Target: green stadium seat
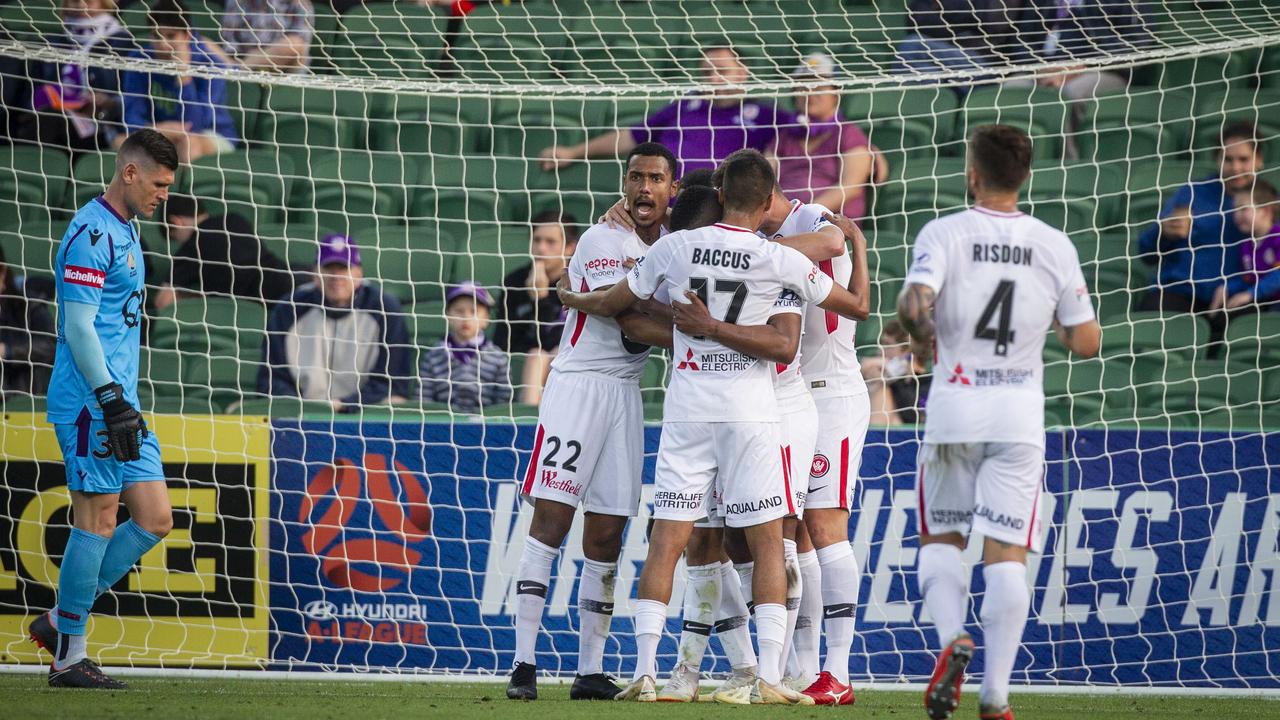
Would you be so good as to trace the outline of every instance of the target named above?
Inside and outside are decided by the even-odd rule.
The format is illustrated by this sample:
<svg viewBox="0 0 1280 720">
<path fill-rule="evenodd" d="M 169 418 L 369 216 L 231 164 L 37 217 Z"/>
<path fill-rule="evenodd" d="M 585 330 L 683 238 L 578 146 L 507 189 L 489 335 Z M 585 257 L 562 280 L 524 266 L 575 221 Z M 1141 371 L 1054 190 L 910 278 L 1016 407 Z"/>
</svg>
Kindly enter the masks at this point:
<svg viewBox="0 0 1280 720">
<path fill-rule="evenodd" d="M 338 23 L 353 53 L 350 64 L 339 66 L 344 73 L 351 74 L 414 79 L 429 79 L 435 77 L 445 42 L 446 17 L 438 14 L 431 8 L 402 3 L 381 2 L 354 6 L 338 17 Z"/>
<path fill-rule="evenodd" d="M 565 42 L 566 31 L 563 21 L 556 17 L 554 6 L 538 3 L 515 3 L 505 6 L 495 3 L 477 8 L 466 17 L 451 52 L 452 56 L 462 75 L 470 81 L 489 83 L 510 83 L 545 82 L 557 80 L 560 76 L 552 62 Z"/>
<path fill-rule="evenodd" d="M 154 348 L 170 348 L 197 355 L 208 355 L 216 349 L 229 349 L 233 357 L 239 353 L 255 359 L 260 352 L 266 324 L 266 308 L 255 302 L 224 297 L 191 296 L 181 298 L 155 314 L 152 320 L 147 342 Z"/>
<path fill-rule="evenodd" d="M 479 146 L 479 135 L 465 119 L 459 116 L 456 104 L 452 107 L 435 102 L 436 98 L 426 95 L 398 94 L 387 97 L 385 105 L 380 105 L 369 119 L 370 126 L 369 135 L 370 149 L 377 151 L 406 153 L 412 155 L 439 155 L 456 156 L 477 150 Z"/>
<path fill-rule="evenodd" d="M 61 240 L 62 229 L 56 230 L 58 234 L 55 238 L 53 227 L 47 223 L 31 222 L 10 222 L 6 228 L 0 230 L 0 248 L 3 248 L 6 263 L 14 268 L 16 274 L 42 273 L 51 273 L 53 268 L 54 255 Z"/>
<path fill-rule="evenodd" d="M 1225 334 L 1226 349 L 1225 356 L 1231 362 L 1248 364 L 1254 367 L 1271 368 L 1280 367 L 1280 313 L 1270 312 L 1261 312 L 1234 318 L 1228 324 Z"/>
<path fill-rule="evenodd" d="M 257 233 L 260 240 L 266 248 L 279 257 L 286 259 L 292 266 L 314 266 L 317 258 L 319 239 L 330 230 L 318 227 L 315 223 L 299 221 L 287 221 L 283 223 L 265 223 L 257 226 Z"/>
<path fill-rule="evenodd" d="M 307 168 L 315 161 L 338 153 L 341 149 L 358 147 L 358 140 L 364 133 L 364 123 L 377 96 L 357 91 L 337 91 L 320 88 L 305 88 L 286 85 L 264 85 L 260 113 L 251 139 L 274 145 L 283 153 L 290 155 L 298 168 Z"/>
<path fill-rule="evenodd" d="M 998 86 L 976 88 L 970 92 L 957 117 L 958 136 L 967 137 L 971 129 L 981 124 L 1000 123 L 1013 125 L 1027 130 L 1034 144 L 1034 156 L 1039 159 L 1050 159 L 1061 157 L 1061 141 L 1065 131 L 1065 107 L 1058 93 L 1044 88 L 1014 88 Z"/>
<path fill-rule="evenodd" d="M 1121 323 L 1105 326 L 1102 333 L 1101 356 L 1107 359 L 1130 359 L 1145 353 L 1156 353 L 1179 356 L 1191 361 L 1208 344 L 1210 335 L 1208 324 L 1205 320 L 1186 313 L 1133 312 Z"/>
<path fill-rule="evenodd" d="M 73 168 L 70 193 L 72 206 L 77 209 L 98 195 L 104 192 L 114 175 L 115 157 L 114 153 L 92 153 L 86 152 L 77 158 Z"/>
<path fill-rule="evenodd" d="M 513 220 L 524 216 L 524 206 L 519 195 L 505 193 L 501 196 L 496 192 L 488 190 L 436 189 L 429 188 L 418 194 L 410 211 L 410 217 L 420 224 L 439 233 L 449 235 L 459 242 L 464 242 L 473 233 L 495 228 L 505 220 Z"/>
<path fill-rule="evenodd" d="M 587 133 L 580 116 L 566 115 L 547 115 L 531 110 L 521 110 L 496 118 L 493 130 L 493 151 L 496 156 L 530 159 L 536 159 L 543 149 L 556 145 L 571 145 L 586 141 Z"/>
<path fill-rule="evenodd" d="M 444 312 L 443 291 L 437 300 L 420 300 L 414 304 L 410 311 L 406 313 L 405 320 L 416 347 L 421 349 L 426 348 L 439 342 L 447 332 L 447 323 Z"/>
<path fill-rule="evenodd" d="M 23 2 L 6 3 L 0 6 L 0 38 L 9 37 L 19 41 L 34 43 L 43 42 L 44 38 L 64 32 L 63 25 L 58 10 L 58 3 L 27 0 Z"/>
<path fill-rule="evenodd" d="M 262 416 L 286 418 L 301 418 L 305 416 L 324 417 L 333 416 L 332 405 L 322 401 L 305 400 L 295 397 L 270 397 L 255 395 L 245 398 L 232 408 L 232 412 L 245 416 Z"/>
<path fill-rule="evenodd" d="M 32 145 L 0 146 L 0 214 L 8 218 L 19 217 L 27 220 L 48 219 L 50 209 L 62 207 L 71 173 L 70 161 L 67 154 L 55 149 Z"/>
<path fill-rule="evenodd" d="M 867 133 L 872 143 L 881 148 L 929 149 L 948 143 L 954 135 L 958 103 L 956 93 L 947 88 L 870 91 L 861 91 L 845 95 L 841 104 L 842 116 L 856 123 Z"/>
<path fill-rule="evenodd" d="M 377 283 L 388 293 L 394 296 L 406 305 L 426 301 L 434 301 L 443 298 L 446 285 L 452 274 L 451 266 L 453 257 L 437 250 L 407 246 L 402 239 L 399 243 L 384 235 L 380 235 L 376 246 L 362 248 L 362 260 L 365 277 Z"/>
<path fill-rule="evenodd" d="M 668 380 L 670 363 L 668 357 L 659 353 L 651 353 L 647 360 L 642 373 L 641 382 L 641 391 L 644 404 L 662 404 Z"/>
<path fill-rule="evenodd" d="M 182 170 L 177 190 L 195 196 L 204 208 L 213 214 L 232 212 L 244 216 L 254 224 L 278 222 L 284 218 L 287 199 L 291 192 L 296 172 L 291 157 L 264 149 L 260 150 L 239 151 L 204 157 Z"/>
<path fill-rule="evenodd" d="M 412 159 L 393 153 L 386 154 L 355 151 L 346 151 L 310 163 L 309 182 L 298 182 L 290 200 L 291 215 L 304 219 L 313 219 L 320 225 L 331 226 L 353 221 L 359 226 L 369 225 L 375 221 L 392 222 L 402 219 L 418 186 L 420 170 Z"/>
</svg>

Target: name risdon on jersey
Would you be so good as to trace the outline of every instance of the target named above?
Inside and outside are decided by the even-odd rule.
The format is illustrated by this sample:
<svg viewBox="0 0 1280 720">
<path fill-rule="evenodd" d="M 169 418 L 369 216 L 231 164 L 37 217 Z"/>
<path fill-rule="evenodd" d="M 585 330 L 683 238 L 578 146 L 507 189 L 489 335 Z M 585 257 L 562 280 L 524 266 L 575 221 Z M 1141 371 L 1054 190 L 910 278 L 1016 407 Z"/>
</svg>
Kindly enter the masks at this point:
<svg viewBox="0 0 1280 720">
<path fill-rule="evenodd" d="M 108 371 L 112 379 L 123 387 L 126 400 L 137 408 L 139 404 L 137 394 L 141 322 L 143 310 L 145 266 L 134 225 L 122 218 L 99 196 L 82 207 L 73 218 L 57 250 L 54 271 L 58 307 L 57 348 L 50 386 L 58 390 L 49 394 L 47 408 L 48 421 L 56 424 L 76 422 L 82 409 L 88 407 L 93 418 L 101 418 L 101 410 L 89 385 L 66 346 L 65 311 L 67 302 L 77 302 L 97 306 L 94 328 L 104 351 Z"/>
<path fill-rule="evenodd" d="M 651 347 L 627 339 L 615 319 L 592 316 L 571 309 L 567 315 L 560 346 L 551 368 L 561 372 L 592 372 L 628 379 L 638 379 L 641 375 Z M 590 291 L 613 285 L 627 276 L 628 268 L 624 265 L 627 259 L 641 260 L 650 249 L 634 232 L 611 228 L 603 222 L 587 230 L 580 239 L 568 266 L 569 280 L 572 287 L 580 291 Z M 667 299 L 664 294 L 658 297 L 659 302 Z"/>
<path fill-rule="evenodd" d="M 1067 327 L 1093 320 L 1094 313 L 1076 250 L 1065 234 L 1030 216 L 973 208 L 932 221 L 921 230 L 913 250 L 913 263 L 904 282 L 925 285 L 935 290 L 936 362 L 928 405 L 925 440 L 934 443 L 977 442 L 1025 442 L 1043 445 L 1043 345 L 1054 318 Z"/>
<path fill-rule="evenodd" d="M 630 275 L 630 287 L 637 296 L 647 299 L 665 285 L 673 299 L 679 300 L 687 289 L 701 296 L 713 316 L 731 324 L 761 325 L 775 312 L 775 305 L 784 289 L 792 290 L 802 302 L 822 302 L 832 289 L 832 281 L 799 252 L 764 239 L 743 228 L 719 223 L 702 228 L 675 232 L 660 239 Z M 688 336 L 678 330 L 674 331 L 673 369 L 664 406 L 664 422 L 775 422 L 778 416 L 773 387 L 774 367 L 727 347 L 709 338 Z"/>
<path fill-rule="evenodd" d="M 811 304 L 804 309 L 804 329 L 800 350 L 800 369 L 805 383 L 816 397 L 866 394 L 867 390 L 856 355 L 855 346 L 856 322 Z M 813 232 L 833 225 L 824 217 L 831 212 L 825 206 L 793 200 L 791 213 L 771 238 L 777 239 Z M 818 263 L 819 268 L 838 285 L 848 286 L 854 265 L 847 250 L 838 256 Z"/>
</svg>

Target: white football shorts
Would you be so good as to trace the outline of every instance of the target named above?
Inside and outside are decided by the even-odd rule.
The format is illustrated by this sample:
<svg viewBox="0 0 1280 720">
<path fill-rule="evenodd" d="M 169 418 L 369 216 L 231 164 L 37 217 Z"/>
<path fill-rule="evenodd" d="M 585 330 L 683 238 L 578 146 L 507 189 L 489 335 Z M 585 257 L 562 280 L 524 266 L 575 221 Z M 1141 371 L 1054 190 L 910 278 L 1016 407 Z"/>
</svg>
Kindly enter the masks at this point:
<svg viewBox="0 0 1280 720">
<path fill-rule="evenodd" d="M 808 484 L 807 479 L 815 452 L 819 429 L 819 414 L 812 398 L 807 392 L 796 398 L 779 402 L 780 422 L 781 459 L 786 487 L 791 496 L 793 510 L 789 515 L 801 516 L 807 502 Z"/>
<path fill-rule="evenodd" d="M 917 496 L 920 532 L 929 535 L 957 532 L 967 535 L 971 531 L 1002 542 L 1024 546 L 1033 552 L 1041 552 L 1043 545 L 1041 498 L 1045 465 L 1043 448 L 1029 443 L 922 443 L 917 462 Z"/>
<path fill-rule="evenodd" d="M 670 422 L 663 425 L 655 472 L 654 517 L 658 519 L 696 521 L 707 516 L 720 516 L 729 527 L 747 527 L 780 518 L 794 511 L 793 500 L 787 492 L 782 471 L 778 423 L 751 422 L 702 423 L 698 422 Z"/>
<path fill-rule="evenodd" d="M 804 507 L 812 509 L 842 508 L 852 510 L 862 453 L 870 418 L 870 406 L 867 394 L 821 398 L 815 400 L 818 419 L 817 441 L 809 472 L 807 494 Z"/>
<path fill-rule="evenodd" d="M 544 389 L 532 457 L 521 488 L 522 494 L 532 498 L 551 500 L 575 507 L 580 504 L 586 512 L 633 517 L 638 514 L 641 494 L 644 432 L 641 393 L 637 382 L 593 374 L 552 372 Z"/>
</svg>

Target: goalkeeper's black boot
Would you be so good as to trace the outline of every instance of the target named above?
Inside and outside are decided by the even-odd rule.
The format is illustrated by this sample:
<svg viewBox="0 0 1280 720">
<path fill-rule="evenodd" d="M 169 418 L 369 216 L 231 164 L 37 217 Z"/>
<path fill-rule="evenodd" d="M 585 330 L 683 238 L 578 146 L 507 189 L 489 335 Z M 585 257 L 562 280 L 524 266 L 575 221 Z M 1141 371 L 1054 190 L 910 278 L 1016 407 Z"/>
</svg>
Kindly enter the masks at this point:
<svg viewBox="0 0 1280 720">
<path fill-rule="evenodd" d="M 124 682 L 108 677 L 93 660 L 86 658 L 61 670 L 56 670 L 51 667 L 48 682 L 50 687 L 60 687 L 90 689 L 107 689 L 111 690 L 128 689 Z"/>
<path fill-rule="evenodd" d="M 570 690 L 570 700 L 613 700 L 621 690 L 608 675 L 601 673 L 586 675 L 576 675 Z"/>
<path fill-rule="evenodd" d="M 515 700 L 537 700 L 536 676 L 537 668 L 534 664 L 520 662 L 513 668 L 507 688 L 507 698 Z"/>
<path fill-rule="evenodd" d="M 49 618 L 49 613 L 41 613 L 29 626 L 29 635 L 36 645 L 52 654 L 56 652 L 57 646 L 57 632 Z"/>
</svg>

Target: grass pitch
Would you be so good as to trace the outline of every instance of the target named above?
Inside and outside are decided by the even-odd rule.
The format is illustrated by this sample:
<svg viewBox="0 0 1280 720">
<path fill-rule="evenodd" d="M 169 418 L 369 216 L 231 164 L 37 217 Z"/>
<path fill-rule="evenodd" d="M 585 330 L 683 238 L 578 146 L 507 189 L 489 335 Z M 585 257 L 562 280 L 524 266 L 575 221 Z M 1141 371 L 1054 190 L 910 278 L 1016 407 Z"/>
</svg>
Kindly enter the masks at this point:
<svg viewBox="0 0 1280 720">
<path fill-rule="evenodd" d="M 44 675 L 0 674 L 0 717 L 60 720 L 161 717 L 177 720 L 200 718 L 268 718 L 272 720 L 358 720 L 435 718 L 465 720 L 604 720 L 754 717 L 818 719 L 839 715 L 862 718 L 925 719 L 919 692 L 861 691 L 855 706 L 838 708 L 732 707 L 703 703 L 688 705 L 587 702 L 568 702 L 568 686 L 543 682 L 539 702 L 519 703 L 506 700 L 503 685 L 495 683 L 329 682 L 294 680 L 247 680 L 128 678 L 130 690 L 111 692 L 53 690 L 47 687 Z M 1216 698 L 1098 695 L 1017 695 L 1015 687 L 1014 708 L 1020 720 L 1103 720 L 1147 717 L 1257 720 L 1280 717 L 1280 700 L 1261 698 Z M 966 696 L 955 718 L 976 718 L 976 697 Z"/>
</svg>

